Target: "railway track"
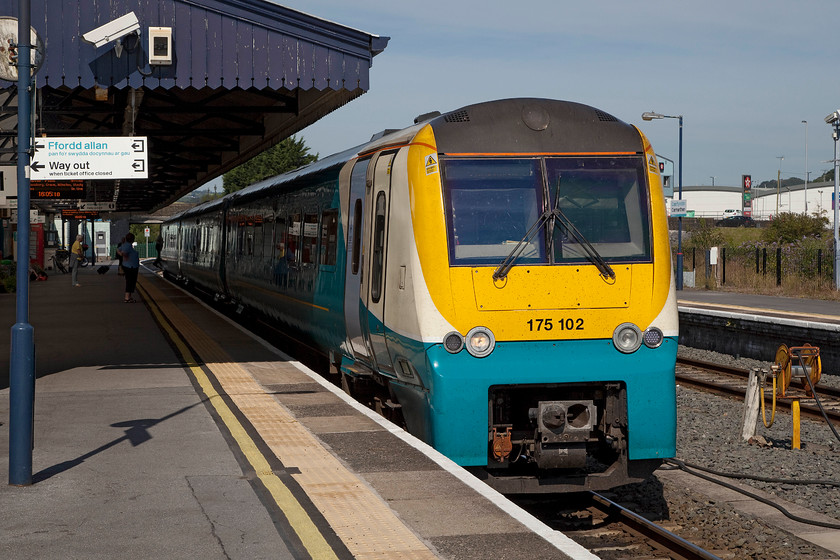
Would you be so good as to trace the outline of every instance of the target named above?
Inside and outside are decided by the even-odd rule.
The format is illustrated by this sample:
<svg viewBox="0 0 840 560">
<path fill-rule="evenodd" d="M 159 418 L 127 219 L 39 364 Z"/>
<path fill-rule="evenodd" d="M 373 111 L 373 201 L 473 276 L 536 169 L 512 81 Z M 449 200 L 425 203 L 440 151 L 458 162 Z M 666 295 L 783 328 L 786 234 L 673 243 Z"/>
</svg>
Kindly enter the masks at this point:
<svg viewBox="0 0 840 560">
<path fill-rule="evenodd" d="M 717 393 L 733 396 L 743 399 L 746 393 L 749 370 L 695 360 L 679 358 L 677 362 L 676 377 L 678 383 Z M 826 415 L 833 424 L 840 426 L 840 389 L 817 383 L 815 390 Z M 801 384 L 792 383 L 788 394 L 799 398 L 801 414 L 822 419 L 823 416 L 815 398 L 807 398 Z M 790 410 L 792 398 L 777 399 L 777 406 Z M 765 390 L 767 402 L 772 398 L 772 386 L 768 384 Z"/>
<path fill-rule="evenodd" d="M 718 556 L 678 536 L 667 529 L 629 510 L 598 493 L 590 492 L 576 495 L 575 506 L 559 513 L 550 511 L 551 505 L 544 502 L 522 504 L 525 508 L 542 510 L 537 515 L 555 529 L 562 532 L 604 560 L 625 559 L 719 560 Z"/>
</svg>

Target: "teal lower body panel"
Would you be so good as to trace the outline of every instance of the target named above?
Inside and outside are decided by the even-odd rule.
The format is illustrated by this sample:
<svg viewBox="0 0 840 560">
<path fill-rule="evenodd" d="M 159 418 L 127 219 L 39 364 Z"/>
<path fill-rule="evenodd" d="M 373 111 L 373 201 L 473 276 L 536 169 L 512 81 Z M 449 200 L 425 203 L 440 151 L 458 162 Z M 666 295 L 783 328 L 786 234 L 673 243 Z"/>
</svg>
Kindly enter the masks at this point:
<svg viewBox="0 0 840 560">
<path fill-rule="evenodd" d="M 651 349 L 643 346 L 631 355 L 618 352 L 610 340 L 498 343 L 492 354 L 484 358 L 474 358 L 465 350 L 453 355 L 449 353 L 439 344 L 427 347 L 427 371 L 425 388 L 408 385 L 401 385 L 397 394 L 412 392 L 412 413 L 418 418 L 406 419 L 413 432 L 457 463 L 466 466 L 487 465 L 488 443 L 488 398 L 490 387 L 497 385 L 552 385 L 568 383 L 623 383 L 626 388 L 628 436 L 628 458 L 632 460 L 669 458 L 675 456 L 676 434 L 676 404 L 674 371 L 677 349 L 677 339 L 667 337 L 659 348 Z M 427 403 L 428 411 L 419 410 L 422 402 Z"/>
</svg>

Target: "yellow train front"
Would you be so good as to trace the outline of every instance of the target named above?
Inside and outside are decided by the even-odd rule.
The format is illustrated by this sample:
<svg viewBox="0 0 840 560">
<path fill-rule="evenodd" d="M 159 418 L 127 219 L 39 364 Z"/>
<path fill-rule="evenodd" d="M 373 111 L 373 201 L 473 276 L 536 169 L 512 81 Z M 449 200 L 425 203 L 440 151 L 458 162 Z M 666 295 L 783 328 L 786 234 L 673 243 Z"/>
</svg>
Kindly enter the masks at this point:
<svg viewBox="0 0 840 560">
<path fill-rule="evenodd" d="M 472 105 L 451 113 L 425 115 L 416 125 L 370 144 L 355 162 L 366 161 L 363 201 L 370 208 L 369 237 L 354 243 L 354 195 L 342 187 L 343 230 L 348 238 L 346 294 L 361 293 L 361 299 L 345 298 L 344 314 L 348 318 L 342 370 L 349 379 L 361 374 L 360 362 L 374 363 L 398 402 L 409 430 L 461 465 L 483 467 L 481 475 L 504 493 L 601 489 L 647 478 L 663 458 L 674 456 L 676 419 L 674 369 L 677 350 L 678 322 L 665 207 L 655 153 L 638 129 L 594 108 L 576 103 L 539 99 L 511 99 Z M 365 270 L 354 288 L 350 272 L 355 258 Z M 352 184 L 346 174 L 340 184 Z"/>
</svg>

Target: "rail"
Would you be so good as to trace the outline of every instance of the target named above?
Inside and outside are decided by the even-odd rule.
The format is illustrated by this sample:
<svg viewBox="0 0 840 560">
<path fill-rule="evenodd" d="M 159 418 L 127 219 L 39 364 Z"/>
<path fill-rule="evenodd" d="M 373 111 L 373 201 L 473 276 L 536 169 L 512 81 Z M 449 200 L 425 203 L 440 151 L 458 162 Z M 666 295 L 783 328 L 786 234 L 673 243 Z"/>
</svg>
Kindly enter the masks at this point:
<svg viewBox="0 0 840 560">
<path fill-rule="evenodd" d="M 670 558 L 677 560 L 721 560 L 719 557 L 678 536 L 673 533 L 595 492 L 590 492 L 593 506 L 611 518 L 615 519 L 634 533 L 648 540 L 658 548 L 668 553 Z"/>
</svg>

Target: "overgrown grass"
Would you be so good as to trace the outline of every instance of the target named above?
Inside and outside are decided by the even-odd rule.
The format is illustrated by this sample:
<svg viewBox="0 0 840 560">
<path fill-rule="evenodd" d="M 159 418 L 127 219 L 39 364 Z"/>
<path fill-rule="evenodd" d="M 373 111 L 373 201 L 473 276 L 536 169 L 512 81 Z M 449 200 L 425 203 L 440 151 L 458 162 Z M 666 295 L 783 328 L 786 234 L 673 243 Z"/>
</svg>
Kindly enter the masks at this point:
<svg viewBox="0 0 840 560">
<path fill-rule="evenodd" d="M 684 269 L 690 270 L 694 267 L 696 288 L 703 289 L 792 297 L 840 301 L 840 291 L 834 289 L 833 270 L 833 237 L 830 232 L 818 237 L 804 237 L 791 243 L 770 243 L 763 241 L 761 229 L 705 227 L 701 224 L 688 238 L 684 245 Z M 708 279 L 706 275 L 706 245 L 709 240 L 714 240 L 719 248 L 718 264 L 710 267 Z M 721 248 L 726 248 L 724 272 L 724 253 Z M 782 280 L 779 285 L 779 272 Z"/>
</svg>

